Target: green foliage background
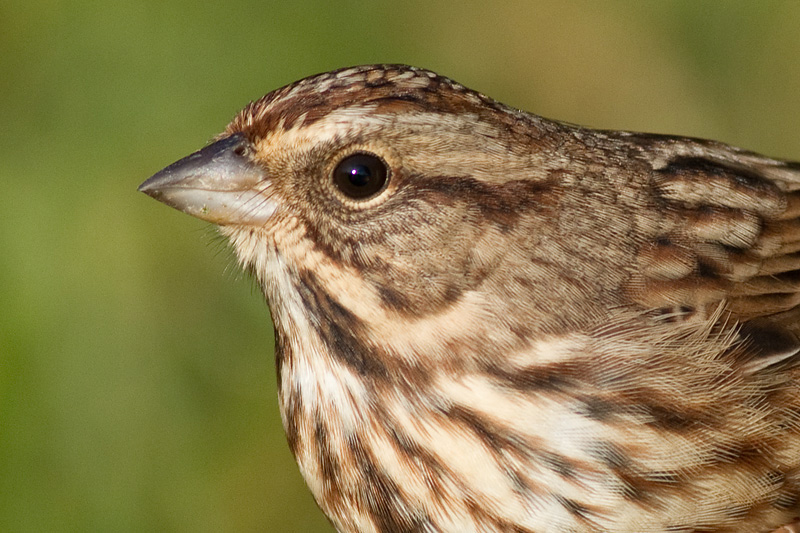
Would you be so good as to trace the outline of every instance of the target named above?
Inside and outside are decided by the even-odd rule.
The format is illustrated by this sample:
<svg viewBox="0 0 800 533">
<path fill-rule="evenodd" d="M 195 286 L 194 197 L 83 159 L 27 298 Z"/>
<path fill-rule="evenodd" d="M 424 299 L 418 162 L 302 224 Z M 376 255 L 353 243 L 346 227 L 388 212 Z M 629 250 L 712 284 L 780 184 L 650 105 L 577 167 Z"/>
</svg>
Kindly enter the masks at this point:
<svg viewBox="0 0 800 533">
<path fill-rule="evenodd" d="M 654 131 L 715 138 L 777 156 L 800 159 L 800 2 L 663 0 L 659 2 L 570 0 L 499 2 L 364 1 L 218 2 L 7 0 L 0 2 L 0 411 L 0 531 L 331 531 L 304 485 L 285 444 L 277 408 L 271 330 L 266 307 L 252 281 L 238 272 L 228 250 L 208 226 L 136 193 L 136 185 L 160 168 L 205 144 L 249 100 L 306 75 L 357 63 L 402 62 L 431 68 L 509 104 L 555 118 L 598 127 Z"/>
</svg>

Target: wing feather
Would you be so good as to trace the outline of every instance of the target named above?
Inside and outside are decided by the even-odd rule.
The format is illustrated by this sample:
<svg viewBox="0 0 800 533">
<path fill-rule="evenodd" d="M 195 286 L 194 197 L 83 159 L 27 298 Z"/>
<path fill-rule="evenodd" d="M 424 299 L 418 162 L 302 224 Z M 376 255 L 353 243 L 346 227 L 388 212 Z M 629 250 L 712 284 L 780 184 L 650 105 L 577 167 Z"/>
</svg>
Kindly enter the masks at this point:
<svg viewBox="0 0 800 533">
<path fill-rule="evenodd" d="M 652 198 L 665 214 L 650 240 L 642 244 L 637 255 L 641 273 L 633 278 L 627 288 L 632 300 L 649 308 L 679 311 L 686 316 L 696 313 L 707 314 L 722 303 L 729 317 L 738 322 L 742 339 L 751 346 L 754 358 L 745 365 L 753 371 L 789 361 L 800 362 L 800 199 L 800 163 L 773 159 L 716 142 L 662 136 L 627 134 L 652 166 Z"/>
</svg>

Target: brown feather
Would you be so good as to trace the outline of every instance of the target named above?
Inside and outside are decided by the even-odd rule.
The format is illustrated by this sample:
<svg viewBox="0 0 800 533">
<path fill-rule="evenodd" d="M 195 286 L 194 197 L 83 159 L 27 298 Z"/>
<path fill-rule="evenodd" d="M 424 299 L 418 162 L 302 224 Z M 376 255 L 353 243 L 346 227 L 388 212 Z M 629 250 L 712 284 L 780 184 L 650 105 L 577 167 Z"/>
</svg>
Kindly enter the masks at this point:
<svg viewBox="0 0 800 533">
<path fill-rule="evenodd" d="M 244 207 L 220 225 L 244 266 L 255 274 L 269 300 L 277 334 L 281 410 L 291 448 L 320 507 L 340 531 L 697 532 L 754 532 L 774 529 L 800 513 L 800 164 L 772 159 L 716 142 L 670 136 L 592 130 L 548 120 L 504 105 L 432 72 L 396 64 L 348 68 L 304 79 L 251 103 L 231 122 L 218 144 L 250 178 L 254 168 L 263 179 L 242 192 Z M 353 154 L 367 154 L 386 169 L 387 183 L 365 198 L 350 197 L 336 183 L 337 169 Z M 188 159 L 189 180 L 196 180 L 198 154 Z M 184 207 L 197 216 L 219 221 L 194 206 Z M 204 176 L 203 200 L 215 176 Z M 233 186 L 226 182 L 218 188 L 227 195 Z"/>
</svg>

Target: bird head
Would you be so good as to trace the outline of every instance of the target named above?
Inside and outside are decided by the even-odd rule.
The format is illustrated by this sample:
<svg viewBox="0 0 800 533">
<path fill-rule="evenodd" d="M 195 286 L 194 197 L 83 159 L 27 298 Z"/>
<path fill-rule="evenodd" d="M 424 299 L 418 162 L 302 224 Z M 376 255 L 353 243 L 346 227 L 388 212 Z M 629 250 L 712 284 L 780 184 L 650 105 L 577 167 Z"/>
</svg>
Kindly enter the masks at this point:
<svg viewBox="0 0 800 533">
<path fill-rule="evenodd" d="M 183 212 L 217 224 L 232 241 L 242 262 L 268 284 L 253 247 L 256 238 L 298 266 L 321 261 L 335 265 L 343 276 L 353 277 L 352 290 L 376 298 L 387 308 L 418 315 L 439 311 L 482 283 L 503 261 L 503 257 L 532 249 L 536 240 L 548 238 L 545 219 L 554 220 L 559 188 L 552 185 L 553 170 L 565 161 L 558 150 L 565 142 L 557 133 L 559 125 L 515 110 L 431 72 L 407 66 L 383 65 L 351 68 L 310 77 L 270 93 L 245 107 L 213 143 L 164 169 L 142 184 L 139 190 Z M 551 235 L 550 244 L 560 247 L 558 237 Z M 513 293 L 515 282 L 509 279 L 508 288 Z"/>
</svg>

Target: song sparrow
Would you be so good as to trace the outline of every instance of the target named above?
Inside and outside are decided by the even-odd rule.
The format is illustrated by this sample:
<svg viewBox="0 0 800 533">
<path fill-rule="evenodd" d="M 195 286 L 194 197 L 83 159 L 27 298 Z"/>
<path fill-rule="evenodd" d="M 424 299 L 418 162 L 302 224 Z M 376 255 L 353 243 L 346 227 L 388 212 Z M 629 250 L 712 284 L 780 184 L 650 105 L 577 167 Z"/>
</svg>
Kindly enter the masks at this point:
<svg viewBox="0 0 800 533">
<path fill-rule="evenodd" d="M 177 209 L 220 225 L 243 265 L 256 276 L 272 308 L 282 417 L 289 445 L 320 507 L 340 531 L 690 532 L 767 531 L 792 521 L 800 505 L 800 164 L 772 159 L 716 142 L 679 137 L 588 129 L 549 120 L 504 105 L 434 73 L 407 66 L 383 65 L 349 68 L 304 79 L 249 104 L 214 143 L 155 174 L 139 190 Z"/>
</svg>

